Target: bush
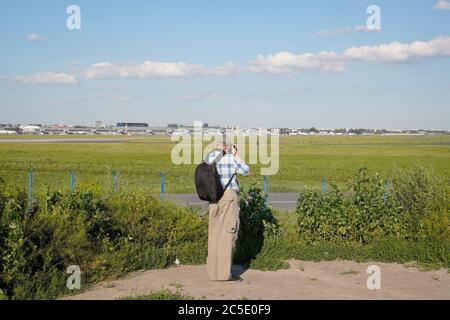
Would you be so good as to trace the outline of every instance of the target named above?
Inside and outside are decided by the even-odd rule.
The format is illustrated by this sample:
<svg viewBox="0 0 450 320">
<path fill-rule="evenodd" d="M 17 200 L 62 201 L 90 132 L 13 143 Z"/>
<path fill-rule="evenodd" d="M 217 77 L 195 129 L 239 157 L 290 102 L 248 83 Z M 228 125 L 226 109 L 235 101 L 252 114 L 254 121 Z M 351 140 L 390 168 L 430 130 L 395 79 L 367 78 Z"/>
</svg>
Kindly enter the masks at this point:
<svg viewBox="0 0 450 320">
<path fill-rule="evenodd" d="M 246 264 L 256 257 L 263 246 L 265 237 L 270 235 L 270 232 L 275 232 L 278 228 L 278 224 L 273 214 L 273 210 L 266 206 L 266 196 L 259 187 L 253 186 L 249 191 L 243 194 L 240 201 L 240 228 L 234 256 L 234 263 Z"/>
<path fill-rule="evenodd" d="M 140 269 L 164 268 L 172 264 L 177 257 L 182 263 L 202 263 L 206 258 L 207 219 L 186 208 L 180 208 L 170 203 L 162 202 L 144 191 L 101 195 L 95 188 L 77 189 L 73 192 L 47 192 L 37 198 L 31 213 L 27 208 L 26 194 L 22 191 L 10 189 L 0 182 L 0 289 L 10 299 L 45 299 L 54 298 L 63 293 L 67 293 L 66 284 L 67 275 L 64 270 L 70 265 L 79 265 L 82 271 L 82 284 L 85 285 L 111 275 Z"/>
<path fill-rule="evenodd" d="M 181 208 L 158 199 L 145 190 L 102 194 L 94 187 L 77 188 L 73 192 L 47 191 L 36 198 L 31 211 L 28 210 L 26 191 L 8 187 L 0 180 L 0 299 L 49 299 L 67 293 L 65 269 L 70 265 L 80 265 L 83 286 L 113 275 L 140 269 L 155 269 L 170 266 L 178 258 L 182 264 L 201 264 L 206 262 L 208 223 L 207 218 L 188 208 Z M 448 267 L 450 262 L 449 184 L 418 167 L 409 171 L 397 171 L 388 189 L 380 177 L 371 174 L 365 169 L 359 170 L 344 193 L 334 186 L 326 193 L 308 190 L 300 195 L 297 208 L 298 233 L 288 237 L 280 227 L 272 209 L 266 207 L 266 197 L 256 185 L 242 195 L 240 203 L 240 229 L 234 258 L 236 263 L 242 263 L 261 270 L 274 270 L 288 267 L 284 260 L 291 258 L 309 260 L 353 259 L 359 261 L 375 260 L 390 262 L 406 262 L 410 261 Z"/>
<path fill-rule="evenodd" d="M 397 171 L 390 187 L 376 174 L 370 176 L 367 169 L 360 169 L 349 184 L 347 194 L 342 192 L 335 186 L 330 192 L 324 193 L 308 190 L 300 194 L 297 207 L 298 223 L 298 228 L 300 239 L 310 243 L 322 241 L 371 243 L 375 239 L 392 238 L 416 240 L 420 238 L 444 241 L 449 241 L 449 203 L 447 186 L 432 175 L 419 168 L 415 168 L 408 171 Z"/>
<path fill-rule="evenodd" d="M 427 238 L 442 241 L 450 241 L 450 225 L 449 221 L 450 215 L 450 191 L 448 181 L 446 181 L 432 171 L 427 171 L 420 167 L 417 167 L 407 171 L 397 170 L 393 180 L 393 195 L 398 202 L 405 210 L 410 218 L 410 228 L 412 234 L 422 238 Z"/>
<path fill-rule="evenodd" d="M 0 181 L 0 247 L 1 251 L 0 268 L 0 295 L 13 299 L 44 299 L 55 298 L 64 293 L 70 293 L 66 288 L 66 268 L 70 265 L 77 265 L 81 268 L 83 286 L 110 276 L 140 269 L 156 269 L 168 267 L 177 259 L 183 264 L 200 264 L 206 262 L 207 246 L 208 220 L 192 209 L 178 207 L 172 203 L 161 201 L 145 190 L 102 194 L 98 189 L 92 186 L 77 188 L 72 192 L 52 191 L 48 190 L 35 198 L 31 212 L 27 208 L 27 194 L 22 190 L 8 188 Z M 254 187 L 244 194 L 241 201 L 241 230 L 236 252 L 236 262 L 247 262 L 254 258 L 263 246 L 264 236 L 276 232 L 277 224 L 272 212 L 265 204 L 265 198 L 260 189 Z"/>
<path fill-rule="evenodd" d="M 332 186 L 332 191 L 324 194 L 317 191 L 307 190 L 300 195 L 297 206 L 299 233 L 302 239 L 310 242 L 321 241 L 342 241 L 352 236 L 352 231 L 354 227 L 351 222 L 351 217 L 346 211 L 344 195 L 334 186 Z"/>
</svg>

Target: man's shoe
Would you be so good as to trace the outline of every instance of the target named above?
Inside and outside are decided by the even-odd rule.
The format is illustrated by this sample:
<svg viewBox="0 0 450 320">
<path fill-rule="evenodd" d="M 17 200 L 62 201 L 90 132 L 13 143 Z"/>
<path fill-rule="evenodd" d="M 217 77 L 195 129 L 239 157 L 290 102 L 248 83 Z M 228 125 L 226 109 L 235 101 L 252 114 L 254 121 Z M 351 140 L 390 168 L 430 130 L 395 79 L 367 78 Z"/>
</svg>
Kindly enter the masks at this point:
<svg viewBox="0 0 450 320">
<path fill-rule="evenodd" d="M 232 282 L 240 282 L 244 280 L 240 277 L 238 276 L 237 276 L 233 277 L 232 277 L 227 281 Z"/>
</svg>

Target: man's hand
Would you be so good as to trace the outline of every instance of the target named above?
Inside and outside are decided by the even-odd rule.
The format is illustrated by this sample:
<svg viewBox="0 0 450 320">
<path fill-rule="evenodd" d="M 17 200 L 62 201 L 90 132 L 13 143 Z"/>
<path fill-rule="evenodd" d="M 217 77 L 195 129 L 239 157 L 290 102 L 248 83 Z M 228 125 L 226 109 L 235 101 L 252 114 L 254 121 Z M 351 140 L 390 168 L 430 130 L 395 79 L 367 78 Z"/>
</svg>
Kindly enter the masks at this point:
<svg viewBox="0 0 450 320">
<path fill-rule="evenodd" d="M 236 145 L 233 145 L 232 150 L 233 148 L 233 156 L 235 157 L 239 157 L 237 147 Z"/>
</svg>

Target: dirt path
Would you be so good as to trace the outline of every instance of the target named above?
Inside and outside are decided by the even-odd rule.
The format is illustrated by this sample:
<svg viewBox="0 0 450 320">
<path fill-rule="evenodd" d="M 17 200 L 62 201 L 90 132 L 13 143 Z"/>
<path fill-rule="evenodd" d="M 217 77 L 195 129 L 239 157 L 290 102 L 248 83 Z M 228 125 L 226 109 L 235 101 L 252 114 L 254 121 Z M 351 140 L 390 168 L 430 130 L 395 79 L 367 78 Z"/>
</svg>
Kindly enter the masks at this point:
<svg viewBox="0 0 450 320">
<path fill-rule="evenodd" d="M 381 269 L 381 290 L 374 291 L 367 289 L 367 268 L 371 263 L 361 263 L 342 261 L 316 263 L 300 261 L 290 261 L 291 269 L 272 272 L 264 272 L 252 270 L 243 270 L 236 265 L 234 272 L 242 272 L 243 282 L 215 283 L 207 279 L 205 266 L 182 266 L 161 270 L 144 271 L 133 273 L 122 279 L 106 281 L 79 295 L 68 297 L 68 299 L 115 299 L 126 296 L 142 295 L 165 288 L 174 290 L 181 287 L 182 292 L 196 298 L 217 299 L 295 299 L 429 299 L 450 299 L 450 273 L 446 270 L 422 272 L 415 268 L 408 268 L 402 265 L 396 264 L 372 263 Z"/>
</svg>

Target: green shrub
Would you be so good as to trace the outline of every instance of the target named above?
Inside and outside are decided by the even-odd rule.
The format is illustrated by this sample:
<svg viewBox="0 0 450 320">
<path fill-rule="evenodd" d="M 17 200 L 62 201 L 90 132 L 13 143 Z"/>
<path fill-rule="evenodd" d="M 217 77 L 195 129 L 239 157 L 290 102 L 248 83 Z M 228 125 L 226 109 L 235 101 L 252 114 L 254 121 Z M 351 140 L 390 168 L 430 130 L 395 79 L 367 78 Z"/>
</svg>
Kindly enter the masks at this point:
<svg viewBox="0 0 450 320">
<path fill-rule="evenodd" d="M 0 178 L 0 299 L 50 299 L 67 293 L 65 269 L 70 265 L 80 265 L 83 286 L 113 275 L 140 269 L 155 269 L 171 266 L 177 258 L 182 264 L 201 264 L 206 262 L 208 219 L 190 208 L 182 208 L 153 196 L 146 190 L 102 194 L 97 188 L 89 186 L 80 187 L 71 192 L 47 191 L 37 196 L 30 212 L 27 203 L 27 193 L 23 190 L 6 186 Z M 344 193 L 333 186 L 329 192 L 323 193 L 307 190 L 300 195 L 297 208 L 298 233 L 293 234 L 290 226 L 288 235 L 280 227 L 272 209 L 266 207 L 266 197 L 256 185 L 241 195 L 240 228 L 234 259 L 236 263 L 242 263 L 261 270 L 274 270 L 288 267 L 284 260 L 291 258 L 315 261 L 341 259 L 362 261 L 413 262 L 450 267 L 449 183 L 418 167 L 408 171 L 397 171 L 388 189 L 380 177 L 369 174 L 366 169 L 359 170 Z"/>
<path fill-rule="evenodd" d="M 278 225 L 273 213 L 272 209 L 266 206 L 266 196 L 259 187 L 254 186 L 242 195 L 240 202 L 240 227 L 234 257 L 234 263 L 246 264 L 256 257 L 263 246 L 265 236 L 269 236 L 268 232 L 271 231 L 276 232 Z"/>
<path fill-rule="evenodd" d="M 10 299 L 43 299 L 54 298 L 63 293 L 68 293 L 66 286 L 66 268 L 70 265 L 79 265 L 82 271 L 82 282 L 83 286 L 111 275 L 141 269 L 163 268 L 172 264 L 177 258 L 183 263 L 203 263 L 206 259 L 207 219 L 190 209 L 177 207 L 170 203 L 162 202 L 144 191 L 130 193 L 122 192 L 101 195 L 95 188 L 77 188 L 74 192 L 48 191 L 36 197 L 32 212 L 28 212 L 26 193 L 20 190 L 12 190 L 0 183 L 0 289 Z"/>
<path fill-rule="evenodd" d="M 444 183 L 440 182 L 432 175 L 425 172 L 418 167 L 408 171 L 397 171 L 390 186 L 376 174 L 370 176 L 367 169 L 360 169 L 348 186 L 348 192 L 343 193 L 336 186 L 326 193 L 307 190 L 300 194 L 297 207 L 299 239 L 312 243 L 320 241 L 349 242 L 369 243 L 375 239 L 394 238 L 416 240 L 420 238 L 448 241 L 449 237 L 449 209 L 448 190 Z"/>
<path fill-rule="evenodd" d="M 415 167 L 410 170 L 397 170 L 394 176 L 393 183 L 393 194 L 398 203 L 403 207 L 410 217 L 410 226 L 412 234 L 423 238 L 429 238 L 441 241 L 450 241 L 450 225 L 449 221 L 450 215 L 450 194 L 449 183 L 432 171 L 427 171 L 420 167 Z"/>
<path fill-rule="evenodd" d="M 378 174 L 370 175 L 367 169 L 363 168 L 356 173 L 355 178 L 349 183 L 349 196 L 346 200 L 346 209 L 347 213 L 350 217 L 350 221 L 352 225 L 352 233 L 351 240 L 367 243 L 376 238 L 395 237 L 410 238 L 413 234 L 410 229 L 411 218 L 386 186 L 385 180 L 379 177 Z"/>
<path fill-rule="evenodd" d="M 310 242 L 321 241 L 341 241 L 351 237 L 354 227 L 351 221 L 351 217 L 346 211 L 346 207 L 344 203 L 344 195 L 333 185 L 331 192 L 325 193 L 321 193 L 317 191 L 307 190 L 300 195 L 297 206 L 298 222 L 298 229 L 300 238 Z"/>
</svg>

